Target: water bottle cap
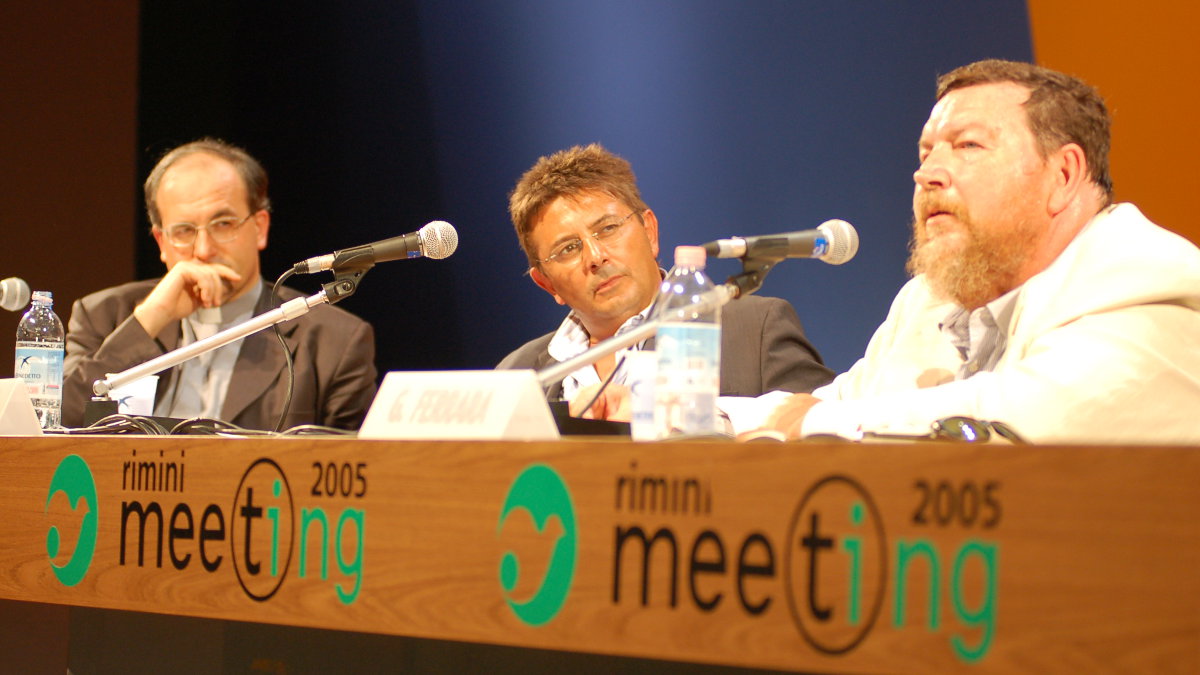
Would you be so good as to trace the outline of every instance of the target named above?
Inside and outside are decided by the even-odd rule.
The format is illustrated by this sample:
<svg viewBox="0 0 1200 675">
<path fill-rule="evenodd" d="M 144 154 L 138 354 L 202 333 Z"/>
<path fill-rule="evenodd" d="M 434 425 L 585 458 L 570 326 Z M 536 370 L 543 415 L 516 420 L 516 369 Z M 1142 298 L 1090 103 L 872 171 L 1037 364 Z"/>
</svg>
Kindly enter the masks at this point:
<svg viewBox="0 0 1200 675">
<path fill-rule="evenodd" d="M 32 296 L 32 301 L 37 302 L 52 303 L 53 299 L 52 292 L 48 291 L 33 291 Z"/>
<path fill-rule="evenodd" d="M 704 268 L 706 261 L 706 250 L 700 246 L 677 246 L 675 250 L 675 266 L 682 266 L 697 267 Z"/>
</svg>

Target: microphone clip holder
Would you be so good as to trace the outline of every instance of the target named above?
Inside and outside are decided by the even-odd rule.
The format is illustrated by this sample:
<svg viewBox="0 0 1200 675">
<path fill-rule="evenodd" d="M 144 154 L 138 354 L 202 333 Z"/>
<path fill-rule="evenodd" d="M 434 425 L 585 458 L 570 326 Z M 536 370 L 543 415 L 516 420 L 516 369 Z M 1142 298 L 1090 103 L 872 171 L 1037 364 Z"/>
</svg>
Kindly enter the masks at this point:
<svg viewBox="0 0 1200 675">
<path fill-rule="evenodd" d="M 335 276 L 333 281 L 322 284 L 327 304 L 333 304 L 354 294 L 363 276 L 373 267 L 374 263 L 366 260 L 350 265 L 339 265 L 332 270 Z"/>
<path fill-rule="evenodd" d="M 779 262 L 786 257 L 755 257 L 755 258 L 742 258 L 743 269 L 741 273 L 728 278 L 726 284 L 736 287 L 737 291 L 735 297 L 752 294 L 762 287 L 766 274 Z"/>
</svg>

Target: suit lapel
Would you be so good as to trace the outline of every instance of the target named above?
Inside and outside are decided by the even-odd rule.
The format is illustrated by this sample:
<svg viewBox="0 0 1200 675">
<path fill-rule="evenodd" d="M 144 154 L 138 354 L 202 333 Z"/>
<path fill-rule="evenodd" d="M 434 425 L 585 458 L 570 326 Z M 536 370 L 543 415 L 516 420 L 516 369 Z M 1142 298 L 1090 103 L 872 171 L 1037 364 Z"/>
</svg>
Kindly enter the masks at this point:
<svg viewBox="0 0 1200 675">
<path fill-rule="evenodd" d="M 163 349 L 165 354 L 178 348 L 182 337 L 182 321 L 176 321 L 164 327 L 155 340 Z M 155 398 L 156 406 L 166 398 L 168 392 L 173 391 L 180 367 L 175 366 L 159 374 Z"/>
<path fill-rule="evenodd" d="M 272 329 L 267 328 L 245 338 L 238 353 L 222 409 L 222 420 L 233 421 L 256 401 L 278 380 L 286 365 L 285 359 Z M 292 338 L 297 325 L 294 321 L 278 325 L 290 352 L 295 356 L 296 344 Z M 270 288 L 264 285 L 254 312 L 255 316 L 272 309 Z"/>
<path fill-rule="evenodd" d="M 550 356 L 547 349 L 541 349 L 537 355 L 533 367 L 536 372 L 550 366 L 560 363 Z M 563 390 L 561 380 L 551 384 L 545 388 L 546 397 L 548 401 L 554 401 L 561 400 Z"/>
</svg>

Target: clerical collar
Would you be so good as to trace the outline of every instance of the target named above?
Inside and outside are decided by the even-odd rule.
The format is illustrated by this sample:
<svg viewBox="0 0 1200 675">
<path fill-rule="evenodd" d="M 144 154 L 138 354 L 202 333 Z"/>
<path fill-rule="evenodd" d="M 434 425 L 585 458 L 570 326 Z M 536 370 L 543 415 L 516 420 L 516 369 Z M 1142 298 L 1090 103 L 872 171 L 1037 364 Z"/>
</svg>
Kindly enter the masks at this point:
<svg viewBox="0 0 1200 675">
<path fill-rule="evenodd" d="M 255 283 L 246 293 L 239 297 L 218 307 L 206 308 L 200 308 L 187 317 L 189 322 L 194 324 L 225 325 L 232 323 L 240 317 L 252 313 L 261 295 L 263 287 L 263 283 Z"/>
</svg>

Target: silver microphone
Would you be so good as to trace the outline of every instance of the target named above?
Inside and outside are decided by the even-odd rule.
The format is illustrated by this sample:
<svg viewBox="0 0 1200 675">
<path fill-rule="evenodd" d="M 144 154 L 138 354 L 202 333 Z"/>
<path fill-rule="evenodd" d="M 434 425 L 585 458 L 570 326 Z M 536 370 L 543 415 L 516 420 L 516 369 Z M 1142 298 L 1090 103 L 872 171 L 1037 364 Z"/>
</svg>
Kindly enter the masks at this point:
<svg viewBox="0 0 1200 675">
<path fill-rule="evenodd" d="M 295 273 L 304 274 L 359 267 L 369 267 L 373 264 L 406 258 L 426 257 L 434 259 L 446 258 L 456 251 L 458 240 L 457 231 L 446 221 L 432 221 L 418 231 L 365 245 L 340 250 L 333 253 L 310 258 L 294 265 Z"/>
<path fill-rule="evenodd" d="M 31 295 L 30 287 L 22 278 L 10 277 L 0 281 L 0 308 L 10 311 L 18 311 L 26 306 L 29 302 Z"/>
<path fill-rule="evenodd" d="M 755 258 L 774 259 L 795 258 L 815 258 L 830 264 L 839 265 L 851 260 L 857 253 L 859 241 L 855 227 L 843 220 L 829 220 L 812 230 L 746 237 L 736 237 L 718 240 L 703 245 L 709 256 L 719 258 Z"/>
</svg>

